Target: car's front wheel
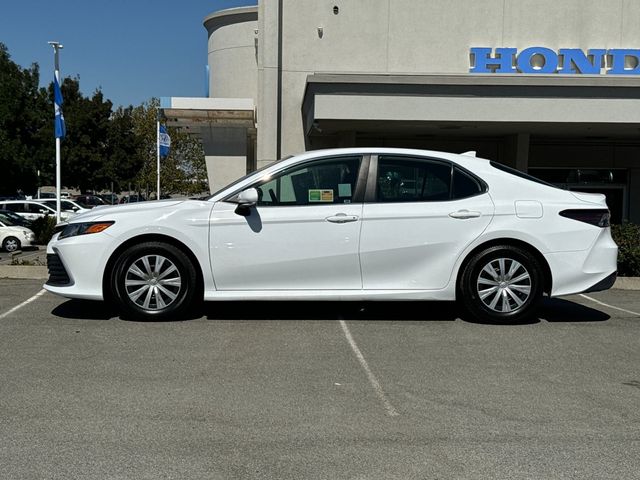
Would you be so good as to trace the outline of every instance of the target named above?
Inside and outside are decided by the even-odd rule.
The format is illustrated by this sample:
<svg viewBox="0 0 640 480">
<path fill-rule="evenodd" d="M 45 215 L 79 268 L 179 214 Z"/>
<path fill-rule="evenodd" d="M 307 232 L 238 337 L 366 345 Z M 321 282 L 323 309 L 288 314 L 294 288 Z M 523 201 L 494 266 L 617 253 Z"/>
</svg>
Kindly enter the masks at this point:
<svg viewBox="0 0 640 480">
<path fill-rule="evenodd" d="M 8 237 L 6 238 L 5 238 L 2 244 L 4 250 L 10 253 L 20 250 L 21 246 L 21 242 L 15 237 Z"/>
<path fill-rule="evenodd" d="M 526 320 L 534 314 L 543 294 L 543 286 L 544 276 L 539 262 L 526 250 L 510 245 L 490 247 L 474 255 L 465 266 L 460 280 L 459 291 L 462 303 L 473 316 L 482 321 L 502 323 L 516 323 Z"/>
<path fill-rule="evenodd" d="M 124 251 L 117 260 L 112 274 L 112 295 L 124 314 L 137 319 L 148 320 L 157 320 L 178 319 L 184 316 L 194 304 L 197 287 L 197 276 L 195 268 L 188 256 L 180 249 L 170 244 L 162 242 L 145 242 L 131 247 Z"/>
</svg>

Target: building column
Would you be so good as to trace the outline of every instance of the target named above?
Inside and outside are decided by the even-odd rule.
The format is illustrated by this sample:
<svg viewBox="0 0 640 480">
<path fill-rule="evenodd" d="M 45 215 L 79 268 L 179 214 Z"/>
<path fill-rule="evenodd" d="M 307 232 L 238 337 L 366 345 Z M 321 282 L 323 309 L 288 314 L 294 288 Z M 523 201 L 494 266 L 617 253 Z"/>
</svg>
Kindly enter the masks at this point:
<svg viewBox="0 0 640 480">
<path fill-rule="evenodd" d="M 509 165 L 521 171 L 526 173 L 528 169 L 529 161 L 530 137 L 530 133 L 517 133 L 519 134 L 510 135 L 505 138 L 506 156 Z"/>
<path fill-rule="evenodd" d="M 248 142 L 247 129 L 243 127 L 218 127 L 210 125 L 202 128 L 203 146 L 208 177 L 210 191 L 214 192 L 246 174 L 248 162 Z"/>
</svg>

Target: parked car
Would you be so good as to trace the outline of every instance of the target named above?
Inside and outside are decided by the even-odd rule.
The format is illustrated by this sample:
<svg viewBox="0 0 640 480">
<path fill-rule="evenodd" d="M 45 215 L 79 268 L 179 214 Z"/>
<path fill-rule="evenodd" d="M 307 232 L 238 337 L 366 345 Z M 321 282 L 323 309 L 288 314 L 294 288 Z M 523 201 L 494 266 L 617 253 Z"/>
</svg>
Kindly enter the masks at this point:
<svg viewBox="0 0 640 480">
<path fill-rule="evenodd" d="M 128 203 L 132 203 L 143 202 L 147 200 L 141 195 L 128 195 L 122 197 L 119 202 L 121 204 Z"/>
<path fill-rule="evenodd" d="M 2 249 L 10 253 L 20 250 L 25 247 L 31 246 L 35 240 L 35 236 L 33 231 L 17 222 L 8 215 L 0 210 L 0 245 Z"/>
<path fill-rule="evenodd" d="M 35 200 L 56 198 L 56 194 L 52 192 L 37 192 L 36 196 L 34 198 Z"/>
<path fill-rule="evenodd" d="M 98 194 L 97 196 L 100 198 L 107 204 L 113 205 L 118 203 L 118 196 L 114 193 L 108 193 L 106 194 Z"/>
<path fill-rule="evenodd" d="M 206 201 L 180 200 L 101 208 L 79 216 L 60 226 L 47 248 L 51 276 L 44 288 L 66 297 L 98 300 L 113 299 L 125 314 L 147 320 L 179 317 L 198 300 L 457 300 L 477 319 L 494 322 L 517 322 L 533 315 L 544 292 L 553 297 L 610 288 L 616 279 L 617 247 L 611 237 L 605 195 L 562 190 L 495 162 L 464 154 L 389 148 L 360 148 L 314 151 L 283 160 L 232 183 Z"/>
<path fill-rule="evenodd" d="M 30 228 L 33 222 L 9 210 L 0 209 L 0 215 L 3 217 L 8 218 L 11 222 L 24 227 Z"/>
<path fill-rule="evenodd" d="M 77 195 L 73 200 L 78 203 L 83 205 L 89 208 L 102 205 L 106 205 L 108 203 L 98 196 L 94 195 Z"/>
<path fill-rule="evenodd" d="M 56 210 L 48 205 L 41 203 L 43 201 L 23 200 L 13 200 L 11 201 L 0 201 L 0 209 L 5 209 L 13 212 L 28 220 L 33 220 L 50 215 L 54 217 L 56 216 Z M 61 219 L 65 220 L 71 218 L 74 214 L 69 212 L 61 211 Z"/>
<path fill-rule="evenodd" d="M 71 200 L 61 199 L 61 209 L 62 211 L 75 214 L 84 213 L 90 210 L 91 208 L 75 200 Z M 39 200 L 39 202 L 51 207 L 55 210 L 57 208 L 55 199 L 42 199 L 44 200 Z"/>
</svg>

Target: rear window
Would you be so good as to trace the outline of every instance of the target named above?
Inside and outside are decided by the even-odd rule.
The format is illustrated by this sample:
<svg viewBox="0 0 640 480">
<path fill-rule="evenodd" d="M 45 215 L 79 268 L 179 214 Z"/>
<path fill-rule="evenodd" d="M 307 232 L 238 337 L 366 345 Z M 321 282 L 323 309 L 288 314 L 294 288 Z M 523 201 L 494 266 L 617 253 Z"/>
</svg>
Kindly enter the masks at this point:
<svg viewBox="0 0 640 480">
<path fill-rule="evenodd" d="M 546 182 L 528 174 L 505 165 L 494 161 L 490 161 L 491 166 L 497 169 L 515 176 L 521 178 L 540 184 L 554 188 L 560 188 L 552 184 Z"/>
</svg>

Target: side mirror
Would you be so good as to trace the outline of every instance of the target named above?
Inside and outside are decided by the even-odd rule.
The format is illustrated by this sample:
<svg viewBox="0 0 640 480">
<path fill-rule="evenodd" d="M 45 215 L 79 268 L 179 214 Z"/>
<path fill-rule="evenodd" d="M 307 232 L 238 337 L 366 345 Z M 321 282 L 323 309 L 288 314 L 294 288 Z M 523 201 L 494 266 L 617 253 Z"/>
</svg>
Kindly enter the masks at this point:
<svg viewBox="0 0 640 480">
<path fill-rule="evenodd" d="M 243 191 L 238 194 L 237 199 L 237 204 L 249 207 L 254 206 L 257 204 L 259 198 L 257 190 L 254 188 L 250 188 Z"/>
<path fill-rule="evenodd" d="M 237 208 L 235 209 L 235 213 L 239 215 L 247 217 L 251 215 L 251 207 L 255 206 L 259 200 L 258 191 L 254 188 L 250 188 L 241 192 L 236 196 L 235 200 L 238 204 Z"/>
</svg>

